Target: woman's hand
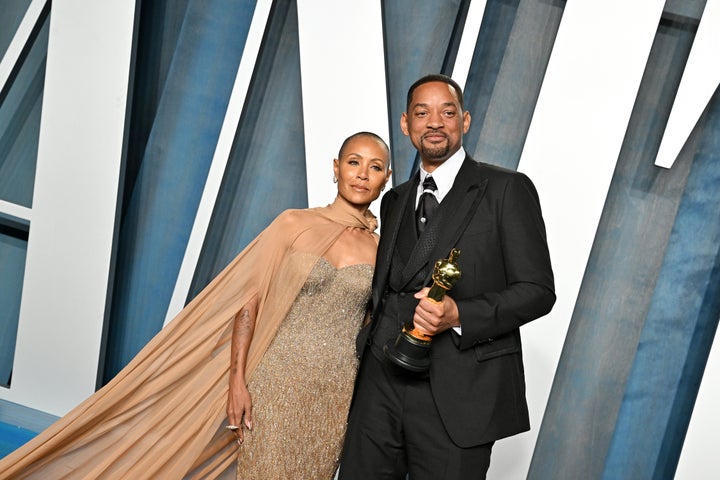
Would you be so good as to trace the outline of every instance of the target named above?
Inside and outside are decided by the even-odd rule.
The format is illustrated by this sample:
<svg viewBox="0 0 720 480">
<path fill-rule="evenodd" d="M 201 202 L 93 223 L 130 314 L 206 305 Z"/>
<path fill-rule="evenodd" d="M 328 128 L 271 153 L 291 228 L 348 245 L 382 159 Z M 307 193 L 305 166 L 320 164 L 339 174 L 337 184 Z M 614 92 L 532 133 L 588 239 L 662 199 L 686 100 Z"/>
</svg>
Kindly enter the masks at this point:
<svg viewBox="0 0 720 480">
<path fill-rule="evenodd" d="M 242 308 L 235 317 L 233 324 L 229 377 L 229 389 L 226 410 L 228 421 L 228 429 L 234 433 L 240 446 L 244 441 L 243 426 L 252 431 L 252 402 L 245 378 L 245 369 L 248 352 L 253 335 L 257 310 L 257 298 L 254 299 Z"/>
<path fill-rule="evenodd" d="M 252 403 L 251 396 L 244 382 L 238 382 L 235 386 L 231 385 L 228 394 L 227 406 L 228 428 L 235 434 L 238 444 L 241 446 L 244 440 L 243 426 L 249 430 L 252 430 Z"/>
</svg>

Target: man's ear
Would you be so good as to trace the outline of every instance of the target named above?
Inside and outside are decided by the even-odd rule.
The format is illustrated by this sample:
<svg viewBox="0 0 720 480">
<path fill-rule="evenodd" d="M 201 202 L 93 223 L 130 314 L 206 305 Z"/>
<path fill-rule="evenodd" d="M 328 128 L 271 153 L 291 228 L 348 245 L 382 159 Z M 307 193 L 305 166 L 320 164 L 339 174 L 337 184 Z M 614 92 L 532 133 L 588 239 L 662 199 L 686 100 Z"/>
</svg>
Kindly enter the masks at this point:
<svg viewBox="0 0 720 480">
<path fill-rule="evenodd" d="M 463 111 L 463 134 L 467 133 L 470 127 L 471 123 L 471 116 L 469 112 L 465 111 L 464 113 Z"/>
<path fill-rule="evenodd" d="M 409 136 L 409 134 L 407 122 L 407 113 L 404 112 L 401 117 L 400 122 L 401 129 L 404 134 L 404 135 Z"/>
</svg>

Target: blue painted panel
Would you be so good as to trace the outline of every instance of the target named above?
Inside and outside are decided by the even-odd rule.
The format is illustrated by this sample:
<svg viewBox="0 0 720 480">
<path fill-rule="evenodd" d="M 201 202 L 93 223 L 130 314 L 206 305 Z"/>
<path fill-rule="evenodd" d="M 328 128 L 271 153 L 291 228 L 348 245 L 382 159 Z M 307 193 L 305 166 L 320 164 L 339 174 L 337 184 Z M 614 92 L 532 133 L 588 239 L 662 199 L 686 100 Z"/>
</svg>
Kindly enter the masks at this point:
<svg viewBox="0 0 720 480">
<path fill-rule="evenodd" d="M 5 89 L 0 89 L 0 199 L 30 208 L 32 204 L 37 156 L 45 72 L 45 60 L 47 52 L 49 24 L 47 11 L 40 18 L 37 26 L 30 38 L 30 47 L 21 55 L 19 68 L 11 74 Z"/>
<path fill-rule="evenodd" d="M 125 199 L 130 198 L 144 155 L 166 84 L 189 0 L 155 0 L 151 2 L 139 2 L 139 17 L 136 21 L 137 36 L 131 102 L 130 113 L 130 123 L 127 135 L 127 155 L 123 166 L 125 176 L 123 190 Z M 127 205 L 123 205 L 123 215 L 126 210 Z"/>
<path fill-rule="evenodd" d="M 25 266 L 27 247 L 27 232 L 8 227 L 0 223 L 0 385 L 9 386 L 11 378 L 15 349 Z"/>
<path fill-rule="evenodd" d="M 474 51 L 465 89 L 466 110 L 470 111 L 472 116 L 472 122 L 465 141 L 465 147 L 471 153 L 476 149 L 478 137 L 483 125 L 508 45 L 511 32 L 517 16 L 517 11 L 520 0 L 488 0 L 486 6 L 480 31 Z M 507 168 L 516 169 L 517 163 L 508 166 L 501 157 L 483 158 L 483 161 L 503 166 Z"/>
<path fill-rule="evenodd" d="M 645 321 L 605 465 L 603 479 L 628 478 L 673 478 L 694 404 L 720 316 L 720 187 L 720 93 L 716 93 L 706 112 L 705 123 L 688 181 L 670 238 L 649 311 Z"/>
<path fill-rule="evenodd" d="M 161 329 L 164 320 L 215 148 L 251 20 L 255 3 L 251 1 L 219 0 L 210 2 L 192 0 L 188 4 L 181 32 L 146 148 L 121 221 L 115 282 L 108 340 L 104 380 L 109 380 Z"/>
<path fill-rule="evenodd" d="M 56 421 L 57 417 L 7 401 L 0 400 L 0 458 L 4 457 L 31 439 L 38 433 L 46 428 Z"/>
<path fill-rule="evenodd" d="M 0 422 L 0 458 L 4 457 L 33 438 L 38 433 L 10 424 Z"/>
<path fill-rule="evenodd" d="M 466 109 L 471 113 L 472 122 L 464 142 L 467 151 L 479 160 L 514 170 L 517 169 L 564 9 L 566 1 L 558 0 L 541 2 L 509 0 L 489 0 L 486 9 L 469 71 L 465 89 Z"/>
<path fill-rule="evenodd" d="M 382 2 L 382 8 L 386 54 L 386 68 L 389 121 L 394 180 L 396 184 L 403 182 L 409 178 L 416 167 L 416 150 L 400 129 L 400 118 L 406 107 L 407 90 L 417 79 L 427 74 L 443 73 L 450 74 L 453 66 L 468 7 L 468 1 L 452 0 L 443 0 L 432 2 L 418 2 L 414 0 L 391 0 Z"/>
<path fill-rule="evenodd" d="M 288 208 L 303 208 L 308 206 L 299 53 L 297 11 L 295 2 L 283 0 L 275 3 L 269 19 L 262 50 L 255 71 L 224 178 L 189 296 L 193 297 L 221 270 L 263 229 L 282 211 Z"/>
<path fill-rule="evenodd" d="M 697 135 L 688 141 L 688 146 L 670 171 L 653 164 L 694 35 L 694 27 L 664 23 L 658 30 L 620 154 L 571 321 L 538 438 L 528 478 L 543 480 L 547 478 L 601 478 L 606 458 L 643 327 L 652 304 L 657 282 L 661 281 L 663 264 L 675 220 L 693 162 Z M 696 133 L 715 126 L 700 123 Z M 621 476 L 615 478 L 651 478 L 643 477 Z"/>
<path fill-rule="evenodd" d="M 3 0 L 2 5 L 2 9 L 0 9 L 0 58 L 2 58 L 11 42 L 32 0 Z"/>
</svg>

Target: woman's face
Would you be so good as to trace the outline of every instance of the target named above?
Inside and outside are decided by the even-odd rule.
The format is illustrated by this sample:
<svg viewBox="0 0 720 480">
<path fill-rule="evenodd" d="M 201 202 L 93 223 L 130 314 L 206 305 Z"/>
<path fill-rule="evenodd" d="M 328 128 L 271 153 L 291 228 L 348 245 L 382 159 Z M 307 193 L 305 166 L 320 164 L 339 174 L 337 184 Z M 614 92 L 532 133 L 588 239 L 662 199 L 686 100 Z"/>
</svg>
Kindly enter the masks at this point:
<svg viewBox="0 0 720 480">
<path fill-rule="evenodd" d="M 339 158 L 334 160 L 334 173 L 337 179 L 338 195 L 352 205 L 362 208 L 367 208 L 371 202 L 378 198 L 390 176 L 388 153 L 383 144 L 369 136 L 359 136 L 349 141 L 341 153 Z"/>
</svg>

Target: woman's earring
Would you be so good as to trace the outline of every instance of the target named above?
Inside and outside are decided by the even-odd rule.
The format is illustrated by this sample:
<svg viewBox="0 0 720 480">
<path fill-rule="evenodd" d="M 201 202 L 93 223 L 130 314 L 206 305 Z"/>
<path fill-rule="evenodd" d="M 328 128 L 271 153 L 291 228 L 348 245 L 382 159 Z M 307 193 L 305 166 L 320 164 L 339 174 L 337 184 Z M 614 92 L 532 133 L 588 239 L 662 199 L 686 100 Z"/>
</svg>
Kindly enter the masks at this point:
<svg viewBox="0 0 720 480">
<path fill-rule="evenodd" d="M 338 183 L 338 180 L 336 176 L 333 176 L 333 183 Z"/>
</svg>

